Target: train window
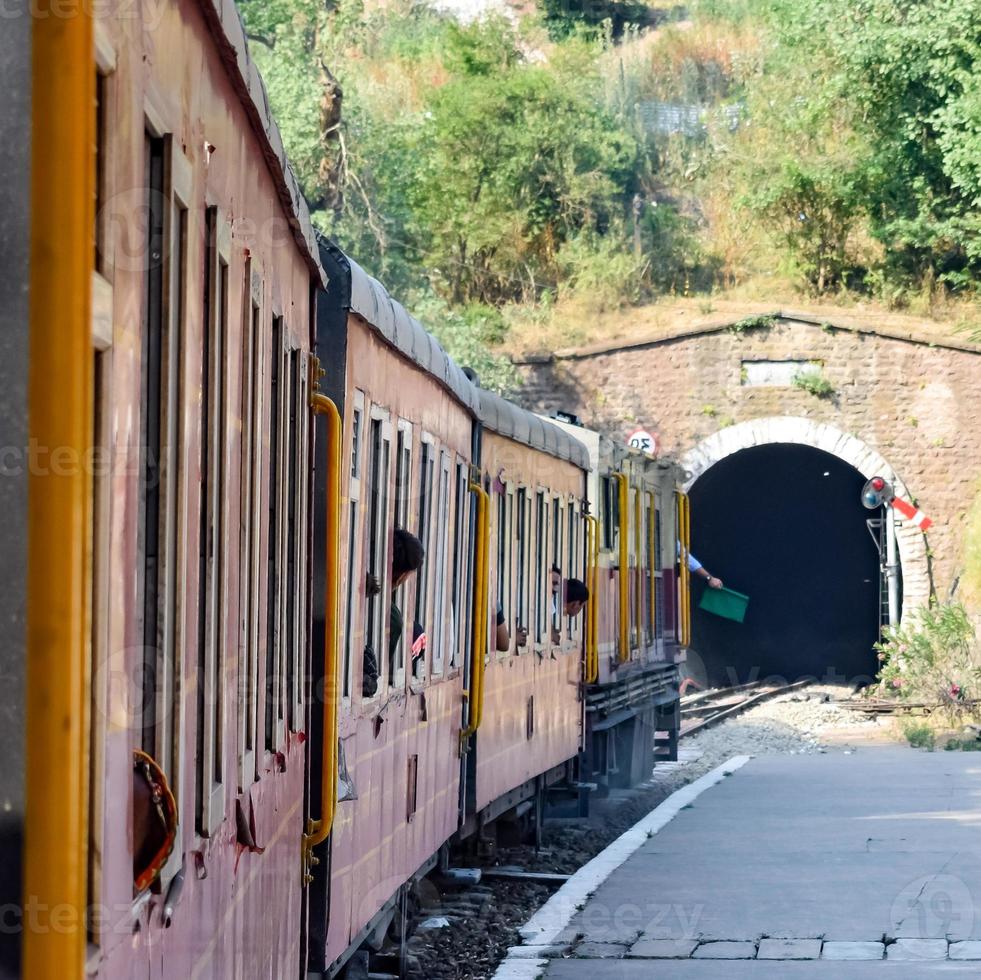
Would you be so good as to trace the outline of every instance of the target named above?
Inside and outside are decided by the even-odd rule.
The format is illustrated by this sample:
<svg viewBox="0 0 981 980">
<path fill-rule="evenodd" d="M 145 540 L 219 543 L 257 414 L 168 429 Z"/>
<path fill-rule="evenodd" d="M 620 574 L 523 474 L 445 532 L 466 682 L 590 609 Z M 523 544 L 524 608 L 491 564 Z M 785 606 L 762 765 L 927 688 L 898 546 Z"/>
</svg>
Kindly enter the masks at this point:
<svg viewBox="0 0 981 980">
<path fill-rule="evenodd" d="M 497 503 L 496 524 L 497 549 L 496 560 L 496 592 L 493 600 L 495 604 L 494 613 L 499 607 L 505 619 L 505 623 L 509 623 L 510 600 L 507 584 L 508 562 L 510 547 L 510 540 L 508 532 L 507 512 L 508 500 L 506 492 L 503 488 L 496 496 Z M 495 615 L 491 623 L 497 623 Z M 496 642 L 491 648 L 496 650 Z"/>
<path fill-rule="evenodd" d="M 561 568 L 562 564 L 563 538 L 563 509 L 560 497 L 554 497 L 552 501 L 551 532 L 550 603 L 553 641 L 558 642 L 561 634 L 561 625 L 563 606 L 563 578 Z"/>
<path fill-rule="evenodd" d="M 286 427 L 288 420 L 289 377 L 285 365 L 286 354 L 284 321 L 280 315 L 272 317 L 272 337 L 269 373 L 268 464 L 266 592 L 265 669 L 265 714 L 264 718 L 265 748 L 271 752 L 276 750 L 285 736 L 285 687 L 283 644 L 285 637 L 282 598 L 282 573 L 284 565 L 285 522 L 289 499 L 286 487 L 286 449 L 290 437 Z"/>
<path fill-rule="evenodd" d="M 379 685 L 381 670 L 385 662 L 386 616 L 390 591 L 389 538 L 388 518 L 391 441 L 390 428 L 383 414 L 374 409 L 370 422 L 369 435 L 369 478 L 368 501 L 369 506 L 366 572 L 371 581 L 371 587 L 366 589 L 366 643 L 371 652 L 370 658 L 366 650 L 364 661 L 366 671 L 370 668 L 372 657 L 376 674 L 374 691 L 368 672 L 364 673 L 362 693 L 371 698 Z"/>
<path fill-rule="evenodd" d="M 451 645 L 449 663 L 451 669 L 458 666 L 460 662 L 460 651 L 466 649 L 467 641 L 467 622 L 468 616 L 466 599 L 467 593 L 466 585 L 468 561 L 467 557 L 468 521 L 468 476 L 466 464 L 458 459 L 456 470 L 456 482 L 454 506 L 452 553 L 452 583 L 450 629 Z"/>
<path fill-rule="evenodd" d="M 409 636 L 414 636 L 416 623 L 428 639 L 430 630 L 429 607 L 428 603 L 430 575 L 433 563 L 430 559 L 435 460 L 435 447 L 430 437 L 422 435 L 421 449 L 418 524 L 417 534 L 425 550 L 425 557 L 416 575 L 415 612 L 415 623 L 407 623 Z M 399 672 L 404 668 L 404 645 L 400 645 L 395 652 Z M 420 671 L 424 669 L 424 658 L 420 658 L 418 663 Z"/>
<path fill-rule="evenodd" d="M 662 532 L 660 507 L 656 505 L 654 518 L 655 522 L 655 554 L 656 558 L 655 571 L 655 600 L 654 623 L 655 639 L 663 638 L 663 631 L 665 610 L 664 585 L 662 562 Z"/>
<path fill-rule="evenodd" d="M 411 423 L 399 419 L 396 443 L 395 517 L 395 526 L 409 530 L 412 468 L 412 452 L 413 444 Z M 398 685 L 403 678 L 405 659 L 405 643 L 400 641 L 392 652 L 392 661 L 389 666 L 389 681 L 391 685 Z M 395 604 L 399 610 L 405 610 L 409 586 L 404 582 L 395 593 Z M 413 635 L 412 630 L 408 630 L 409 635 Z M 422 568 L 419 574 L 423 574 Z"/>
<path fill-rule="evenodd" d="M 362 497 L 361 490 L 361 478 L 362 436 L 365 399 L 363 392 L 356 390 L 354 394 L 352 417 L 351 467 L 348 493 L 349 505 L 347 517 L 348 523 L 347 539 L 349 562 L 347 585 L 347 598 L 344 641 L 344 661 L 342 675 L 342 697 L 350 697 L 352 685 L 353 652 L 355 648 L 354 634 L 356 613 L 355 609 L 361 580 L 359 559 L 360 551 L 357 547 L 359 512 Z"/>
<path fill-rule="evenodd" d="M 302 474 L 306 471 L 305 445 L 300 432 L 301 421 L 306 414 L 305 403 L 298 399 L 304 366 L 302 352 L 291 347 L 284 352 L 284 381 L 283 404 L 285 408 L 284 472 L 285 486 L 283 538 L 284 569 L 281 593 L 283 641 L 283 692 L 284 728 L 295 731 L 302 727 L 302 716 L 296 708 L 302 697 L 298 687 L 302 675 L 303 621 L 301 617 L 302 599 L 305 593 L 305 564 L 302 559 L 303 534 L 301 517 L 304 503 Z"/>
<path fill-rule="evenodd" d="M 409 502 L 411 494 L 411 487 L 412 427 L 411 423 L 400 419 L 398 425 L 396 459 L 395 512 L 396 526 L 407 529 L 409 525 Z"/>
<path fill-rule="evenodd" d="M 243 382 L 241 476 L 242 495 L 240 596 L 241 626 L 242 631 L 240 730 L 240 788 L 244 790 L 255 778 L 257 773 L 256 744 L 260 701 L 264 692 L 259 687 L 259 653 L 260 635 L 259 620 L 261 495 L 262 491 L 262 414 L 263 335 L 261 315 L 262 278 L 253 258 L 246 263 L 244 288 Z"/>
<path fill-rule="evenodd" d="M 580 523 L 578 509 L 574 502 L 571 498 L 567 505 L 567 524 L 568 528 L 567 545 L 567 578 L 573 578 L 584 579 L 579 566 L 579 527 Z M 567 637 L 570 641 L 579 634 L 578 626 L 581 617 L 567 617 L 566 629 Z"/>
<path fill-rule="evenodd" d="M 611 475 L 601 477 L 601 511 L 602 541 L 604 549 L 612 549 L 616 546 L 618 534 L 619 510 L 618 485 Z"/>
<path fill-rule="evenodd" d="M 518 488 L 516 500 L 516 522 L 515 533 L 517 549 L 516 614 L 515 628 L 528 628 L 528 595 L 529 525 L 527 491 L 523 488 Z M 521 648 L 517 647 L 519 653 Z"/>
<path fill-rule="evenodd" d="M 186 209 L 172 194 L 168 183 L 170 139 L 146 134 L 145 177 L 148 239 L 141 347 L 142 402 L 141 433 L 142 454 L 140 520 L 140 546 L 143 560 L 142 591 L 143 687 L 142 748 L 153 756 L 178 789 L 179 730 L 175 722 L 178 708 L 177 651 L 176 633 L 179 616 L 179 579 L 176 566 L 179 477 L 179 410 L 181 334 L 186 280 Z"/>
<path fill-rule="evenodd" d="M 656 559 L 654 547 L 654 506 L 651 497 L 647 496 L 647 505 L 644 509 L 644 545 L 645 553 L 644 598 L 646 641 L 650 645 L 654 640 L 654 615 L 655 611 L 652 600 Z"/>
<path fill-rule="evenodd" d="M 452 491 L 450 456 L 443 451 L 440 456 L 435 535 L 435 547 L 433 564 L 434 588 L 431 646 L 431 661 L 434 674 L 442 673 L 445 654 L 444 650 L 447 637 L 447 556 L 449 532 L 450 499 Z M 420 676 L 416 669 L 417 664 L 421 665 L 420 670 L 424 675 L 424 656 L 413 648 L 413 676 Z"/>
<path fill-rule="evenodd" d="M 210 836 L 216 830 L 224 811 L 224 779 L 222 763 L 224 708 L 225 607 L 226 603 L 225 574 L 227 523 L 225 508 L 225 477 L 227 434 L 227 384 L 225 368 L 228 325 L 228 229 L 220 221 L 217 208 L 209 206 L 205 213 L 206 273 L 204 279 L 203 322 L 201 358 L 201 422 L 199 519 L 197 728 L 196 829 L 201 836 Z"/>
<path fill-rule="evenodd" d="M 544 492 L 538 492 L 536 496 L 535 527 L 535 608 L 535 638 L 536 644 L 544 643 L 547 633 L 549 610 L 547 599 L 547 584 L 549 580 L 549 571 L 546 558 L 547 554 L 547 510 Z"/>
</svg>

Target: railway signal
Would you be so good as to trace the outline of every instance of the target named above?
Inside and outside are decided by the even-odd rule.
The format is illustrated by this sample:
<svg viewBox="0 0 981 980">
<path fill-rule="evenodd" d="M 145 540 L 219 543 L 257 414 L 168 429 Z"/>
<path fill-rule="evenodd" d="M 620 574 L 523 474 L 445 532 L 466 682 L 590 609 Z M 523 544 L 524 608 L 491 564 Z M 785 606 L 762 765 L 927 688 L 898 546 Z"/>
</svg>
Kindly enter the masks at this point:
<svg viewBox="0 0 981 980">
<path fill-rule="evenodd" d="M 892 485 L 881 476 L 874 476 L 865 483 L 862 493 L 862 503 L 868 509 L 876 509 L 884 504 L 888 504 L 892 501 L 894 494 Z"/>
</svg>

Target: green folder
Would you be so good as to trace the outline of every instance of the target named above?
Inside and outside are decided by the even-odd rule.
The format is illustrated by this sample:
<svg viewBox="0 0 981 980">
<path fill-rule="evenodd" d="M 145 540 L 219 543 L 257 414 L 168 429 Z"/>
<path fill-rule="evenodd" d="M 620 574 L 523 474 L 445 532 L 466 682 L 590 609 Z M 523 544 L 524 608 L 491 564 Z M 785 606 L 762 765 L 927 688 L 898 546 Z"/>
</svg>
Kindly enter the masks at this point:
<svg viewBox="0 0 981 980">
<path fill-rule="evenodd" d="M 724 618 L 730 619 L 740 623 L 744 621 L 749 601 L 748 596 L 728 588 L 714 589 L 709 587 L 704 589 L 699 605 L 701 609 Z"/>
</svg>

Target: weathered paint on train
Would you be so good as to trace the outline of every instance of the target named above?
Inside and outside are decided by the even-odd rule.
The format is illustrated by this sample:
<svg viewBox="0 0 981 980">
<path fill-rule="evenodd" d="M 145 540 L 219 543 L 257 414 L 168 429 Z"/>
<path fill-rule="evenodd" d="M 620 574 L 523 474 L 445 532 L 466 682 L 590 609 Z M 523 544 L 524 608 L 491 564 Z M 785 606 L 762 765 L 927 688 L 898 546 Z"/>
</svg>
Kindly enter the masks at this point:
<svg viewBox="0 0 981 980">
<path fill-rule="evenodd" d="M 552 593 L 548 575 L 544 575 L 544 612 L 536 608 L 535 582 L 529 571 L 530 613 L 541 615 L 546 625 L 542 641 L 536 642 L 534 615 L 527 617 L 528 639 L 524 648 L 516 645 L 517 575 L 510 575 L 510 592 L 504 604 L 510 612 L 511 649 L 506 653 L 496 653 L 492 642 L 486 671 L 484 720 L 476 736 L 476 810 L 480 810 L 519 785 L 577 756 L 581 743 L 582 612 L 574 623 L 572 638 L 568 636 L 567 617 L 561 615 L 560 642 L 552 643 Z M 585 490 L 585 473 L 574 464 L 550 456 L 485 430 L 482 447 L 482 470 L 491 477 L 491 504 L 494 546 L 490 555 L 491 607 L 490 624 L 494 623 L 500 554 L 497 543 L 502 532 L 508 536 L 507 556 L 513 571 L 517 566 L 519 542 L 514 532 L 495 523 L 502 492 L 507 496 L 525 488 L 531 507 L 530 553 L 533 568 L 541 534 L 545 566 L 552 566 L 552 509 L 555 498 L 560 497 L 562 521 L 567 521 L 567 504 L 573 500 L 578 515 Z M 569 574 L 567 544 L 559 558 L 563 582 L 570 577 L 583 578 L 579 556 L 573 576 Z M 536 525 L 536 493 L 544 492 L 548 523 L 542 529 Z M 579 529 L 578 542 L 585 541 L 584 531 Z"/>
<path fill-rule="evenodd" d="M 428 648 L 423 672 L 413 677 L 410 653 L 406 652 L 404 676 L 389 682 L 386 650 L 378 651 L 380 671 L 377 694 L 369 699 L 362 696 L 363 649 L 365 645 L 365 567 L 362 557 L 348 556 L 342 583 L 343 603 L 353 594 L 350 633 L 343 636 L 349 673 L 349 695 L 342 700 L 340 738 L 356 798 L 340 802 L 331 841 L 331 874 L 326 963 L 336 960 L 386 901 L 431 857 L 456 829 L 459 783 L 458 735 L 461 724 L 463 659 L 457 648 L 453 657 L 445 650 L 442 671 L 434 674 Z M 384 412 L 392 427 L 389 476 L 386 555 L 391 555 L 391 530 L 395 527 L 397 433 L 400 420 L 411 424 L 412 462 L 408 501 L 411 531 L 418 532 L 422 439 L 432 440 L 437 474 L 442 451 L 450 456 L 454 480 L 458 462 L 469 466 L 472 424 L 469 412 L 445 389 L 384 342 L 363 320 L 352 314 L 348 316 L 347 387 L 343 466 L 350 477 L 356 405 L 362 413 L 362 456 L 367 456 L 366 423 L 374 408 Z M 402 651 L 410 645 L 419 578 L 416 574 L 408 582 L 401 602 L 405 623 Z M 431 522 L 424 571 L 429 577 L 429 627 L 432 621 L 437 523 Z M 363 556 L 367 541 L 367 507 L 361 499 L 354 538 Z M 409 813 L 409 761 L 413 755 L 419 760 L 414 812 Z M 344 542 L 350 541 L 350 493 L 348 489 L 342 531 Z M 446 514 L 452 527 L 455 501 Z M 388 610 L 388 596 L 383 596 L 383 609 Z"/>
<path fill-rule="evenodd" d="M 105 535 L 105 577 L 94 586 L 105 617 L 104 647 L 95 650 L 94 700 L 106 713 L 93 719 L 96 751 L 92 840 L 95 870 L 92 903 L 107 910 L 91 945 L 87 975 L 108 978 L 276 978 L 298 974 L 301 913 L 300 850 L 305 749 L 302 734 L 290 732 L 268 753 L 259 717 L 257 776 L 237 786 L 238 698 L 242 644 L 239 528 L 248 518 L 241 512 L 242 326 L 249 314 L 246 260 L 262 274 L 261 325 L 265 359 L 264 400 L 268 404 L 272 316 L 282 316 L 293 347 L 309 350 L 312 290 L 321 278 L 291 230 L 299 218 L 281 202 L 290 194 L 269 166 L 274 126 L 260 136 L 255 127 L 265 99 L 233 4 L 194 0 L 167 0 L 158 4 L 126 5 L 126 15 L 99 18 L 96 47 L 105 77 L 103 269 L 112 291 L 112 331 L 102 397 L 109 403 L 108 446 L 113 464 L 100 533 Z M 146 275 L 146 239 L 140 220 L 146 194 L 144 141 L 147 128 L 171 138 L 172 176 L 187 209 L 186 272 L 178 356 L 182 381 L 177 400 L 178 434 L 177 656 L 180 698 L 176 706 L 180 758 L 173 787 L 181 816 L 176 854 L 164 873 L 163 890 L 134 898 L 132 846 L 132 749 L 140 743 L 140 672 L 143 653 L 136 572 L 141 565 L 137 531 L 140 491 L 141 325 Z M 229 233 L 227 389 L 229 436 L 226 452 L 227 560 L 224 684 L 228 693 L 223 732 L 224 816 L 210 839 L 195 830 L 199 520 L 201 465 L 202 342 L 205 253 L 204 208 L 217 206 L 219 220 Z M 184 888 L 169 927 L 163 920 L 163 895 L 183 862 Z M 255 853 L 237 843 L 236 807 L 254 827 Z M 262 506 L 258 559 L 265 568 L 269 507 Z M 263 438 L 262 472 L 268 472 L 269 434 Z M 258 653 L 260 690 L 266 686 L 264 654 Z M 266 615 L 264 587 L 256 615 Z"/>
</svg>

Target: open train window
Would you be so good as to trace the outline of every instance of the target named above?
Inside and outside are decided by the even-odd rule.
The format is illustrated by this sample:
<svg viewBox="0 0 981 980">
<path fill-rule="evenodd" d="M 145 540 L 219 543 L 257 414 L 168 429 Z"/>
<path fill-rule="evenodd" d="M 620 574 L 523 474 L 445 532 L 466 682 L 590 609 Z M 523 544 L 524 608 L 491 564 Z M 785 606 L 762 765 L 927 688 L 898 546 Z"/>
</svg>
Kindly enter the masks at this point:
<svg viewBox="0 0 981 980">
<path fill-rule="evenodd" d="M 434 489 L 435 458 L 436 450 L 430 437 L 423 434 L 421 442 L 418 524 L 417 534 L 426 552 L 416 576 L 415 611 L 415 622 L 406 623 L 407 633 L 410 637 L 415 635 L 416 623 L 428 639 L 431 626 L 429 615 L 429 588 L 433 563 L 430 553 L 432 546 L 431 538 Z M 400 666 L 404 668 L 404 647 L 400 646 L 399 660 Z M 425 662 L 424 657 L 417 660 L 418 669 L 424 672 Z"/>
<path fill-rule="evenodd" d="M 564 579 L 562 572 L 563 542 L 563 511 L 561 499 L 555 496 L 552 501 L 551 526 L 551 539 L 549 600 L 551 613 L 552 640 L 557 643 L 560 638 L 562 622 Z"/>
<path fill-rule="evenodd" d="M 361 463 L 363 452 L 362 444 L 365 397 L 363 392 L 356 390 L 353 397 L 353 409 L 351 415 L 350 477 L 348 486 L 347 537 L 348 569 L 342 677 L 342 697 L 350 698 L 352 685 L 352 671 L 355 650 L 356 606 L 363 577 L 360 560 L 360 550 L 357 546 L 362 495 L 362 480 Z"/>
<path fill-rule="evenodd" d="M 284 642 L 288 628 L 283 616 L 283 578 L 286 519 L 289 506 L 289 490 L 286 484 L 289 410 L 290 380 L 286 365 L 285 324 L 282 316 L 273 316 L 272 321 L 272 345 L 270 361 L 268 438 L 269 444 L 268 467 L 268 506 L 266 579 L 265 704 L 264 730 L 266 750 L 274 753 L 285 737 L 285 669 Z"/>
<path fill-rule="evenodd" d="M 528 629 L 528 594 L 529 528 L 528 500 L 527 491 L 523 488 L 518 488 L 516 497 L 515 533 L 517 550 L 516 603 L 516 624 L 518 628 Z"/>
<path fill-rule="evenodd" d="M 496 496 L 497 503 L 496 522 L 497 547 L 496 562 L 496 590 L 491 613 L 493 617 L 492 622 L 496 624 L 496 614 L 499 607 L 510 633 L 513 613 L 511 593 L 512 585 L 513 508 L 514 504 L 513 493 L 504 486 Z M 491 649 L 497 649 L 495 641 Z"/>
<path fill-rule="evenodd" d="M 665 606 L 663 570 L 662 564 L 663 560 L 662 541 L 661 511 L 659 506 L 655 506 L 655 554 L 656 558 L 655 571 L 655 597 L 654 626 L 655 638 L 659 639 L 663 637 Z"/>
<path fill-rule="evenodd" d="M 372 658 L 375 666 L 375 690 L 380 686 L 382 666 L 388 659 L 386 622 L 390 588 L 389 537 L 389 494 L 391 439 L 391 427 L 384 415 L 374 410 L 370 419 L 369 446 L 368 532 L 366 562 L 366 575 L 371 579 L 373 588 L 366 589 L 366 643 L 372 655 L 365 654 L 362 694 L 370 698 L 374 693 L 368 671 Z"/>
<path fill-rule="evenodd" d="M 240 590 L 241 600 L 241 700 L 239 745 L 240 789 L 244 790 L 255 779 L 257 771 L 256 747 L 260 712 L 259 703 L 264 693 L 259 686 L 259 658 L 261 633 L 259 619 L 261 573 L 259 559 L 261 547 L 262 449 L 263 342 L 262 315 L 263 282 L 260 271 L 253 257 L 245 265 L 243 316 L 244 335 L 243 345 L 241 489 L 242 495 Z"/>
<path fill-rule="evenodd" d="M 148 242 L 142 325 L 141 371 L 142 375 L 140 545 L 142 555 L 141 598 L 143 651 L 142 748 L 156 759 L 177 794 L 179 790 L 180 730 L 179 642 L 181 599 L 178 542 L 181 485 L 180 450 L 181 438 L 179 400 L 186 300 L 187 207 L 171 185 L 170 156 L 175 152 L 170 137 L 146 133 L 145 177 Z"/>
<path fill-rule="evenodd" d="M 397 426 L 396 448 L 395 501 L 395 526 L 409 530 L 412 469 L 412 426 L 408 421 L 400 419 Z M 393 661 L 389 666 L 389 683 L 396 686 L 403 676 L 405 661 L 405 643 L 399 643 L 393 653 Z M 408 592 L 408 585 L 404 582 L 395 593 L 395 604 L 400 611 L 405 611 Z M 412 636 L 412 630 L 408 629 L 407 634 Z"/>
<path fill-rule="evenodd" d="M 578 509 L 574 501 L 570 498 L 567 507 L 567 525 L 568 529 L 567 542 L 567 578 L 585 579 L 580 569 L 579 531 L 580 522 Z M 568 639 L 572 640 L 579 632 L 579 623 L 583 617 L 566 617 L 566 634 Z"/>
<path fill-rule="evenodd" d="M 433 673 L 441 673 L 445 656 L 444 650 L 447 638 L 447 555 L 449 535 L 449 520 L 452 489 L 450 456 L 445 452 L 441 452 L 438 474 L 438 489 L 436 509 L 435 544 L 433 559 L 434 596 L 433 600 L 432 635 L 429 639 L 431 650 L 430 656 Z M 424 655 L 413 649 L 413 673 L 417 678 L 424 674 Z M 416 664 L 420 664 L 420 671 L 416 670 Z"/>
<path fill-rule="evenodd" d="M 609 550 L 614 548 L 617 543 L 619 520 L 619 507 L 618 482 L 610 475 L 601 477 L 601 512 L 602 540 L 603 548 Z"/>
<path fill-rule="evenodd" d="M 224 813 L 223 731 L 225 718 L 226 570 L 228 529 L 226 513 L 226 459 L 228 435 L 227 411 L 228 281 L 230 234 L 214 206 L 205 210 L 205 239 L 206 265 L 204 283 L 201 370 L 202 375 L 199 520 L 197 729 L 196 830 L 204 838 L 213 835 Z"/>
<path fill-rule="evenodd" d="M 547 584 L 549 580 L 549 573 L 547 559 L 547 513 L 545 493 L 540 491 L 536 494 L 535 527 L 535 621 L 536 625 L 535 634 L 536 644 L 543 644 L 547 635 L 549 610 L 547 598 Z"/>
<path fill-rule="evenodd" d="M 308 415 L 305 383 L 307 370 L 306 357 L 301 350 L 290 347 L 284 354 L 284 375 L 288 387 L 283 393 L 286 416 L 284 528 L 284 583 L 281 587 L 283 614 L 284 651 L 284 673 L 285 727 L 292 732 L 304 728 L 302 708 L 302 690 L 306 584 L 305 535 L 307 452 L 306 434 L 303 427 Z"/>
<path fill-rule="evenodd" d="M 409 503 L 411 495 L 412 453 L 412 424 L 400 419 L 398 423 L 396 459 L 395 510 L 396 526 L 407 529 L 409 525 Z"/>
<path fill-rule="evenodd" d="M 466 463 L 458 459 L 456 467 L 456 477 L 452 550 L 452 584 L 450 633 L 452 638 L 449 664 L 451 669 L 460 665 L 461 651 L 467 649 L 469 639 L 468 580 L 469 561 L 468 556 L 469 527 L 468 488 L 468 472 Z"/>
</svg>

